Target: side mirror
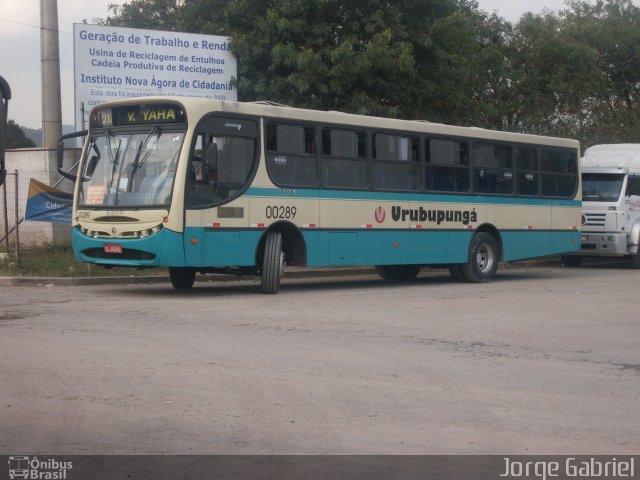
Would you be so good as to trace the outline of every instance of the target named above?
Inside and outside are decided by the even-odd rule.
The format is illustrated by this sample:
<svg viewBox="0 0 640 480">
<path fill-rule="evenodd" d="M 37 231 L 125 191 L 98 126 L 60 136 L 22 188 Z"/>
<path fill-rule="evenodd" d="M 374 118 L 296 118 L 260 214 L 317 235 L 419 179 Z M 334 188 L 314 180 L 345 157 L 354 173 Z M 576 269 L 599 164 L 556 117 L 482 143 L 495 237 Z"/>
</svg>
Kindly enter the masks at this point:
<svg viewBox="0 0 640 480">
<path fill-rule="evenodd" d="M 64 144 L 65 140 L 73 138 L 84 137 L 86 136 L 88 132 L 87 130 L 83 130 L 61 136 L 58 142 L 57 149 L 57 170 L 62 176 L 75 182 L 78 176 L 68 172 L 63 170 L 64 150 Z"/>
<path fill-rule="evenodd" d="M 8 116 L 8 104 L 11 97 L 11 90 L 8 84 L 4 78 L 0 76 L 0 186 L 4 183 L 6 177 L 5 160 L 5 153 Z"/>
</svg>

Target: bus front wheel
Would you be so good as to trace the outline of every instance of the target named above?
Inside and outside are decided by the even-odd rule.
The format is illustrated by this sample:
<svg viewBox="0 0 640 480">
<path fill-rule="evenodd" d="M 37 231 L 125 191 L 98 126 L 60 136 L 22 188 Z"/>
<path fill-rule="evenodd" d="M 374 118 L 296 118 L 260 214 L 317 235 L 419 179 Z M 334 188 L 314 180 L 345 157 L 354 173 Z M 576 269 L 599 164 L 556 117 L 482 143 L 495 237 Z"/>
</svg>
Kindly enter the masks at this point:
<svg viewBox="0 0 640 480">
<path fill-rule="evenodd" d="M 493 281 L 498 268 L 499 258 L 499 249 L 497 241 L 491 234 L 484 232 L 479 232 L 473 238 L 470 246 L 468 262 L 462 265 L 462 271 L 466 280 L 473 283 L 481 283 Z"/>
<path fill-rule="evenodd" d="M 170 280 L 173 287 L 178 290 L 186 290 L 191 289 L 193 285 L 195 280 L 195 275 L 196 273 L 194 269 L 186 267 L 170 267 L 169 272 Z"/>
<path fill-rule="evenodd" d="M 281 281 L 284 271 L 285 258 L 282 248 L 282 234 L 277 232 L 271 232 L 267 234 L 265 243 L 262 269 L 261 288 L 263 293 L 268 294 L 276 294 L 279 290 Z"/>
<path fill-rule="evenodd" d="M 399 281 L 406 281 L 413 280 L 417 276 L 421 269 L 421 265 L 385 265 L 381 266 L 375 266 L 376 271 L 384 280 Z"/>
</svg>

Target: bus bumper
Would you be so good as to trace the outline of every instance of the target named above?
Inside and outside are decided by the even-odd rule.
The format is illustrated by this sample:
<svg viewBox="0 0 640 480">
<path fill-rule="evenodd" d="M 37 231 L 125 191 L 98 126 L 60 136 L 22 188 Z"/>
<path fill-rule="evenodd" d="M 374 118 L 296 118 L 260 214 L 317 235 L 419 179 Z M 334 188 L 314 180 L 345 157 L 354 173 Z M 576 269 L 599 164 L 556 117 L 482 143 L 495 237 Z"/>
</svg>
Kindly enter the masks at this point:
<svg viewBox="0 0 640 480">
<path fill-rule="evenodd" d="M 143 268 L 151 268 L 161 266 L 185 266 L 185 261 L 183 243 L 183 235 L 166 229 L 144 238 L 131 239 L 111 238 L 97 238 L 88 236 L 81 232 L 78 227 L 73 227 L 71 236 L 75 259 L 80 262 L 91 263 L 107 266 Z M 122 251 L 119 253 L 112 253 L 115 251 Z"/>
</svg>

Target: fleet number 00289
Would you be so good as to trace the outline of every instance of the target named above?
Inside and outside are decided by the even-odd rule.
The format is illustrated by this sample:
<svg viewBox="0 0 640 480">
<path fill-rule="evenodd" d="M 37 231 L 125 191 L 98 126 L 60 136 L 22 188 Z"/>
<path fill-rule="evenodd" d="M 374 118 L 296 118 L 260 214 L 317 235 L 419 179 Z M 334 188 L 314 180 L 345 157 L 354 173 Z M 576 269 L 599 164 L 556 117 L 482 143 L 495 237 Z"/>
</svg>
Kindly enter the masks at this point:
<svg viewBox="0 0 640 480">
<path fill-rule="evenodd" d="M 294 219 L 297 211 L 296 207 L 284 206 L 267 206 L 265 212 L 266 218 L 287 219 Z"/>
</svg>

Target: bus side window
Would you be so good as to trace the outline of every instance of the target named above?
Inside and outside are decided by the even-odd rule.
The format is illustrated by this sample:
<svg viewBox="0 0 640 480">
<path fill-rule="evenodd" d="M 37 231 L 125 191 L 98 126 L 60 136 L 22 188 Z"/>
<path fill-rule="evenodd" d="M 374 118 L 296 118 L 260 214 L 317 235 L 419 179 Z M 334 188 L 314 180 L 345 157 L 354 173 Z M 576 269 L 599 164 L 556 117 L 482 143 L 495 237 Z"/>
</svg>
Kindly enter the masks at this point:
<svg viewBox="0 0 640 480">
<path fill-rule="evenodd" d="M 372 137 L 372 151 L 373 155 L 372 172 L 372 181 L 374 189 L 387 190 L 416 190 L 420 189 L 419 172 L 419 139 L 412 137 L 379 133 L 374 133 Z"/>
<path fill-rule="evenodd" d="M 474 177 L 474 189 L 477 193 L 498 194 L 513 194 L 513 186 L 512 153 L 511 147 L 487 143 L 477 143 L 473 145 L 472 158 Z"/>
<path fill-rule="evenodd" d="M 576 190 L 578 182 L 577 167 L 577 158 L 574 151 L 565 151 L 541 149 L 541 156 L 542 184 L 542 195 L 553 197 L 565 197 L 569 198 L 573 196 Z"/>
<path fill-rule="evenodd" d="M 322 128 L 322 180 L 324 186 L 329 187 L 360 189 L 367 188 L 369 184 L 368 165 L 366 159 L 366 133 L 351 130 L 328 128 Z"/>
<path fill-rule="evenodd" d="M 538 195 L 539 179 L 539 164 L 537 154 L 537 150 L 533 148 L 517 147 L 516 150 L 517 188 L 517 193 L 520 195 L 534 196 Z"/>
<path fill-rule="evenodd" d="M 275 185 L 288 187 L 308 187 L 317 186 L 319 182 L 318 175 L 315 134 L 315 127 L 306 125 L 268 123 L 266 130 L 266 144 L 267 151 L 266 158 L 267 172 Z"/>
<path fill-rule="evenodd" d="M 463 193 L 469 191 L 469 152 L 467 143 L 450 140 L 432 138 L 427 138 L 425 147 L 426 157 L 425 182 L 427 190 L 439 192 L 459 192 Z"/>
</svg>

